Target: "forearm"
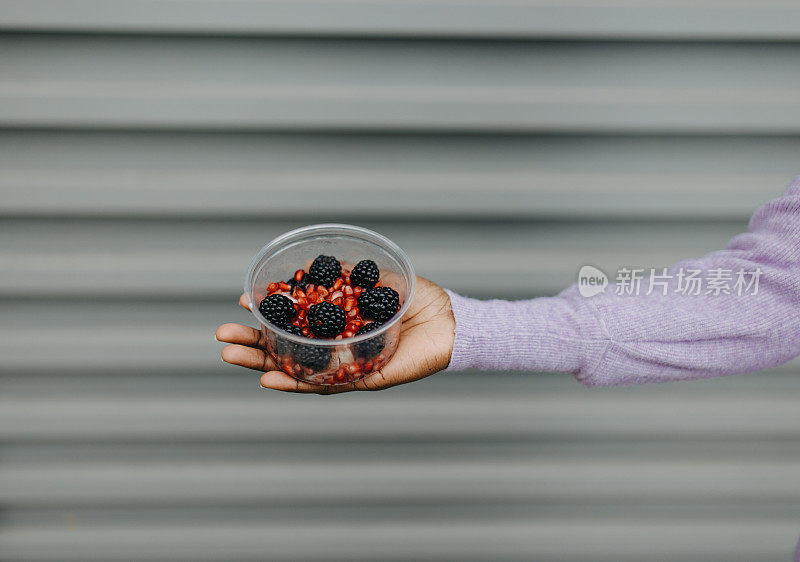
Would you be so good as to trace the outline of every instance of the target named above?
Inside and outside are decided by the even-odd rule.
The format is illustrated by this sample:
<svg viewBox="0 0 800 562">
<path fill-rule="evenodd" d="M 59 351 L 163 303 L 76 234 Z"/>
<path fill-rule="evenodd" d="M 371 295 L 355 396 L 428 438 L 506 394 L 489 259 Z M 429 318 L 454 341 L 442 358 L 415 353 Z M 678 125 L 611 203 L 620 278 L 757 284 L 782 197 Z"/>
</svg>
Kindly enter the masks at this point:
<svg viewBox="0 0 800 562">
<path fill-rule="evenodd" d="M 617 295 L 613 284 L 602 294 L 589 298 L 581 297 L 574 286 L 553 298 L 524 301 L 479 301 L 451 295 L 456 321 L 456 342 L 450 368 L 516 369 L 573 373 L 582 383 L 592 386 L 690 379 L 751 371 L 779 364 L 800 354 L 800 181 L 796 180 L 782 197 L 765 205 L 753 216 L 749 232 L 734 238 L 725 250 L 676 264 L 666 272 L 666 295 L 661 289 L 647 293 Z M 761 270 L 757 294 L 702 294 L 693 296 L 679 292 L 679 270 Z"/>
<path fill-rule="evenodd" d="M 503 370 L 507 369 L 539 371 L 581 373 L 593 368 L 609 342 L 594 308 L 574 290 L 568 290 L 557 297 L 515 301 L 494 300 L 484 301 L 467 298 L 448 291 L 456 321 L 456 334 L 452 358 L 448 370 L 459 370 L 467 368 Z"/>
</svg>

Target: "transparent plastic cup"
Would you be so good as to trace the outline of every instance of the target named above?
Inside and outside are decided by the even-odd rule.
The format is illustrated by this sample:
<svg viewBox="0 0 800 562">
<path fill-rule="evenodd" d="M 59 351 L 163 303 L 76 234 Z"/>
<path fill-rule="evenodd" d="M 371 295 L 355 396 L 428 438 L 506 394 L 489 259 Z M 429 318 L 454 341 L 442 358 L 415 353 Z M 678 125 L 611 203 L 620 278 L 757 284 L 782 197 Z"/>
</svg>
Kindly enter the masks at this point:
<svg viewBox="0 0 800 562">
<path fill-rule="evenodd" d="M 412 300 L 415 288 L 415 271 L 406 253 L 388 238 L 365 228 L 342 224 L 318 224 L 297 229 L 279 236 L 263 247 L 253 259 L 245 277 L 244 290 L 249 307 L 261 326 L 268 353 L 283 371 L 301 381 L 321 385 L 336 385 L 355 381 L 368 376 L 386 364 L 396 350 L 399 339 L 401 320 Z M 287 281 L 300 267 L 306 270 L 317 255 L 333 255 L 342 263 L 343 269 L 351 270 L 360 260 L 372 259 L 381 271 L 380 285 L 391 287 L 398 292 L 401 305 L 397 314 L 379 328 L 360 336 L 338 339 L 311 339 L 289 333 L 268 322 L 259 311 L 259 305 L 267 293 L 267 286 L 273 282 Z"/>
</svg>

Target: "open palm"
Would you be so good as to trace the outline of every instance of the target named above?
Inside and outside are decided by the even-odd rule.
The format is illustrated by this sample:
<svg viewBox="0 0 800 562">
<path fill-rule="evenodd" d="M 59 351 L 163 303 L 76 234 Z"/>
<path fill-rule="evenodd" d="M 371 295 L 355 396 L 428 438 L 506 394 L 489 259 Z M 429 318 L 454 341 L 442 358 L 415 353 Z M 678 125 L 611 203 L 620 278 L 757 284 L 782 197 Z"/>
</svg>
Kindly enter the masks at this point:
<svg viewBox="0 0 800 562">
<path fill-rule="evenodd" d="M 261 331 L 248 326 L 230 323 L 221 325 L 216 332 L 216 339 L 229 344 L 222 351 L 222 359 L 228 363 L 263 372 L 260 380 L 262 387 L 276 390 L 307 393 L 332 394 L 357 390 L 378 390 L 421 379 L 445 368 L 450 361 L 454 339 L 455 322 L 448 295 L 438 285 L 424 278 L 416 277 L 416 291 L 409 308 L 402 320 L 400 338 L 396 352 L 385 366 L 365 378 L 355 382 L 333 386 L 319 386 L 299 381 L 281 371 L 266 351 L 266 346 Z M 249 310 L 243 294 L 238 303 Z"/>
</svg>

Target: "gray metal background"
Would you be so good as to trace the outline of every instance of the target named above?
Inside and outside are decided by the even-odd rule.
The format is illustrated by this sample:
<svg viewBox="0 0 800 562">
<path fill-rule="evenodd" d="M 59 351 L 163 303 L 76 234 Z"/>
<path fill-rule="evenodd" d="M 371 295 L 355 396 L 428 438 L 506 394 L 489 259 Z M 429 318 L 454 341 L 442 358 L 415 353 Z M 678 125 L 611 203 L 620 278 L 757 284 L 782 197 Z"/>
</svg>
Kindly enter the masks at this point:
<svg viewBox="0 0 800 562">
<path fill-rule="evenodd" d="M 212 332 L 219 322 L 251 320 L 235 306 L 245 265 L 262 244 L 289 228 L 320 221 L 354 222 L 382 231 L 409 251 L 420 273 L 468 295 L 517 297 L 550 294 L 571 282 L 579 265 L 591 262 L 612 271 L 621 265 L 662 266 L 718 248 L 745 227 L 749 214 L 800 172 L 800 11 L 796 2 L 612 2 L 312 1 L 0 0 L 0 275 L 0 559 L 5 561 L 174 560 L 299 560 L 786 561 L 800 533 L 800 380 L 797 363 L 762 374 L 694 383 L 589 391 L 564 375 L 474 373 L 440 376 L 389 392 L 328 398 L 260 392 L 256 375 L 221 364 Z"/>
</svg>

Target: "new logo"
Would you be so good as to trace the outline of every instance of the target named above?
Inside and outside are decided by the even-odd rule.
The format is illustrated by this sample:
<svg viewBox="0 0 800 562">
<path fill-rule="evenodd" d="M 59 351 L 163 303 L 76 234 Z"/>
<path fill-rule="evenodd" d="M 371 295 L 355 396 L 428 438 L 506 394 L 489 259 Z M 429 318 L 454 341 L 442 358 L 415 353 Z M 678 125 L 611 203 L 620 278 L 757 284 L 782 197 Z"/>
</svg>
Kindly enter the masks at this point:
<svg viewBox="0 0 800 562">
<path fill-rule="evenodd" d="M 608 277 L 602 270 L 590 265 L 583 265 L 578 272 L 578 290 L 582 297 L 592 297 L 604 291 L 608 284 Z"/>
</svg>

